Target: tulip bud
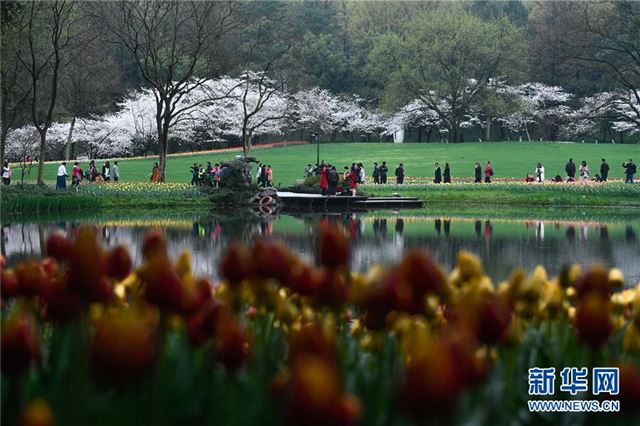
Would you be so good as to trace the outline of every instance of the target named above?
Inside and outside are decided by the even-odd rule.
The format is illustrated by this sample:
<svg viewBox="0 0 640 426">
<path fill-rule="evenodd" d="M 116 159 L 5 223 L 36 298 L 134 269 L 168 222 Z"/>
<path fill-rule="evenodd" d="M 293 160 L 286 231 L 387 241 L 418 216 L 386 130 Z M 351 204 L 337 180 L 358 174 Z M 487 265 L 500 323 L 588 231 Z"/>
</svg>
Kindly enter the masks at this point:
<svg viewBox="0 0 640 426">
<path fill-rule="evenodd" d="M 99 245 L 94 229 L 87 227 L 82 227 L 79 231 L 73 246 L 69 264 L 70 273 L 69 278 L 69 288 L 77 292 L 89 300 L 94 301 L 101 301 L 108 289 L 105 289 L 102 281 L 105 271 L 105 256 L 101 246 Z"/>
<path fill-rule="evenodd" d="M 35 320 L 30 313 L 16 312 L 2 325 L 1 348 L 0 346 L 1 357 L 0 361 L 2 370 L 5 374 L 12 375 L 18 375 L 23 373 L 28 369 L 32 362 L 39 360 L 41 351 L 40 348 L 40 335 Z"/>
<path fill-rule="evenodd" d="M 405 256 L 399 266 L 403 278 L 408 281 L 418 294 L 422 295 L 428 293 L 439 295 L 443 295 L 445 291 L 445 277 L 441 270 L 435 265 L 430 257 L 422 251 L 418 250 L 411 250 Z"/>
<path fill-rule="evenodd" d="M 248 357 L 249 350 L 249 346 L 243 330 L 239 324 L 235 322 L 229 321 L 225 327 L 217 333 L 217 341 L 216 354 L 217 358 L 230 372 L 234 372 L 243 366 Z"/>
<path fill-rule="evenodd" d="M 348 266 L 350 255 L 349 244 L 346 236 L 335 227 L 325 225 L 320 227 L 319 233 L 318 252 L 318 260 L 319 264 L 328 268 L 338 268 L 342 266 Z"/>
<path fill-rule="evenodd" d="M 106 259 L 106 272 L 108 276 L 117 280 L 121 280 L 127 277 L 131 273 L 132 262 L 128 251 L 126 247 L 119 245 L 109 252 Z"/>
<path fill-rule="evenodd" d="M 604 343 L 609 337 L 613 331 L 613 323 L 611 317 L 611 308 L 609 300 L 604 298 L 598 293 L 590 293 L 585 295 L 579 303 L 576 310 L 575 326 L 581 339 L 593 347 L 598 347 Z"/>
<path fill-rule="evenodd" d="M 253 274 L 253 268 L 250 254 L 247 248 L 238 244 L 231 244 L 227 249 L 221 263 L 221 276 L 232 285 L 238 284 L 243 280 L 249 277 Z"/>
<path fill-rule="evenodd" d="M 278 280 L 281 283 L 286 283 L 290 270 L 290 260 L 291 256 L 285 248 L 281 244 L 260 240 L 254 243 L 252 256 L 255 262 L 257 275 L 261 278 Z"/>
<path fill-rule="evenodd" d="M 511 310 L 506 302 L 499 296 L 492 294 L 487 294 L 480 303 L 476 325 L 477 338 L 483 343 L 491 345 L 498 343 L 502 338 L 508 328 L 511 321 Z"/>
<path fill-rule="evenodd" d="M 25 409 L 22 417 L 21 426 L 53 426 L 55 423 L 55 417 L 49 405 L 43 399 L 38 399 L 28 403 L 27 407 Z"/>
<path fill-rule="evenodd" d="M 579 299 L 590 293 L 596 293 L 603 297 L 608 297 L 611 286 L 609 279 L 609 275 L 602 266 L 593 268 L 585 274 L 577 281 L 575 287 Z"/>
<path fill-rule="evenodd" d="M 4 267 L 0 273 L 0 294 L 3 299 L 7 299 L 15 297 L 19 295 L 20 286 L 15 271 L 12 269 L 6 269 Z"/>
<path fill-rule="evenodd" d="M 158 256 L 166 257 L 167 253 L 166 241 L 164 235 L 160 229 L 153 229 L 147 233 L 144 237 L 142 248 L 142 252 L 145 259 Z"/>
<path fill-rule="evenodd" d="M 156 319 L 151 312 L 142 311 L 143 308 L 134 307 L 127 309 L 118 308 L 105 313 L 96 325 L 95 336 L 91 346 L 91 351 L 94 369 L 97 375 L 106 380 L 117 383 L 123 380 L 138 379 L 148 374 L 154 367 L 157 354 L 157 328 Z"/>
<path fill-rule="evenodd" d="M 622 413 L 627 414 L 631 414 L 640 412 L 640 371 L 637 366 L 629 362 L 619 364 L 619 394 L 615 397 L 620 400 L 620 408 Z"/>
<path fill-rule="evenodd" d="M 64 236 L 59 232 L 54 232 L 47 238 L 46 245 L 46 251 L 47 255 L 56 259 L 60 261 L 69 259 L 71 255 L 72 251 L 72 245 L 70 241 Z"/>
<path fill-rule="evenodd" d="M 330 424 L 337 426 L 353 426 L 358 424 L 362 415 L 362 405 L 358 399 L 350 395 L 342 395 L 339 399 L 335 401 L 331 411 L 331 419 Z"/>
<path fill-rule="evenodd" d="M 20 293 L 26 296 L 35 296 L 40 294 L 41 292 L 47 285 L 48 280 L 46 272 L 42 264 L 34 261 L 28 261 L 30 262 L 21 263 L 16 266 L 15 271 L 18 280 Z"/>
</svg>

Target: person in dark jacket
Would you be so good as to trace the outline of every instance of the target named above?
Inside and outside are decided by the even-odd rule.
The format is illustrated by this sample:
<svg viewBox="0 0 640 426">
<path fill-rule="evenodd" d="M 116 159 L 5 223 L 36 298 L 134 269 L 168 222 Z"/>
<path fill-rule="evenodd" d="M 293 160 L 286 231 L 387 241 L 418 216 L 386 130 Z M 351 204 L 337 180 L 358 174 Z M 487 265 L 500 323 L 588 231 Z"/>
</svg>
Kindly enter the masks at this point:
<svg viewBox="0 0 640 426">
<path fill-rule="evenodd" d="M 374 184 L 379 184 L 380 182 L 379 170 L 377 161 L 376 163 L 375 161 L 374 164 L 372 174 L 374 180 Z"/>
<path fill-rule="evenodd" d="M 446 183 L 451 183 L 450 167 L 448 163 L 445 163 L 445 165 L 443 177 L 443 182 Z"/>
<path fill-rule="evenodd" d="M 626 169 L 626 176 L 625 183 L 633 183 L 633 179 L 634 175 L 637 171 L 637 166 L 633 163 L 632 159 L 629 159 L 628 162 L 623 162 L 622 166 Z"/>
<path fill-rule="evenodd" d="M 404 172 L 403 165 L 404 164 L 400 163 L 398 168 L 396 168 L 395 173 L 396 179 L 396 183 L 399 184 L 403 184 L 404 178 Z"/>
<path fill-rule="evenodd" d="M 482 168 L 478 162 L 476 162 L 475 165 L 474 169 L 475 177 L 475 183 L 481 183 Z"/>
<path fill-rule="evenodd" d="M 570 158 L 568 163 L 566 164 L 565 169 L 568 178 L 575 179 L 576 167 L 574 162 L 573 164 L 572 158 Z"/>
<path fill-rule="evenodd" d="M 387 178 L 388 168 L 386 164 L 386 161 L 383 161 L 381 166 L 379 169 L 380 179 L 380 183 L 382 184 L 386 184 L 387 182 Z"/>
<path fill-rule="evenodd" d="M 441 169 L 438 162 L 436 162 L 435 165 L 435 174 L 434 183 L 439 184 L 442 182 L 442 174 Z"/>
<path fill-rule="evenodd" d="M 339 182 L 339 175 L 335 167 L 336 166 L 329 165 L 328 168 L 329 169 L 327 173 L 328 189 L 329 195 L 335 195 L 336 193 Z"/>
<path fill-rule="evenodd" d="M 600 176 L 602 181 L 607 181 L 609 169 L 609 165 L 607 164 L 605 159 L 603 158 L 601 161 L 600 172 Z"/>
</svg>

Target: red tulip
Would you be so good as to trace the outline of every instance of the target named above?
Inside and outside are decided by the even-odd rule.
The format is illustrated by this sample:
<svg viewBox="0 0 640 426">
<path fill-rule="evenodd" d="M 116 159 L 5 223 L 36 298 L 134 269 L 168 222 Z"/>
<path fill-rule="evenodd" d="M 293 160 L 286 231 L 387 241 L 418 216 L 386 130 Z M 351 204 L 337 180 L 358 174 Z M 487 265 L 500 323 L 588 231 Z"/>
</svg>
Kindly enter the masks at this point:
<svg viewBox="0 0 640 426">
<path fill-rule="evenodd" d="M 476 332 L 479 339 L 482 343 L 493 345 L 500 341 L 508 328 L 511 321 L 511 309 L 506 301 L 500 296 L 493 294 L 488 294 L 483 297 L 478 308 L 477 319 L 475 325 Z"/>
<path fill-rule="evenodd" d="M 16 312 L 3 324 L 2 328 L 1 345 L 0 349 L 1 357 L 1 366 L 3 373 L 10 375 L 18 375 L 23 373 L 28 369 L 32 362 L 39 360 L 41 351 L 40 348 L 40 335 L 35 320 L 31 314 L 20 312 Z"/>
<path fill-rule="evenodd" d="M 626 414 L 631 414 L 640 412 L 640 369 L 634 364 L 627 362 L 619 365 L 619 394 L 615 397 L 620 400 L 620 411 Z"/>
<path fill-rule="evenodd" d="M 17 275 L 13 269 L 5 269 L 4 267 L 0 273 L 0 294 L 3 299 L 7 299 L 18 296 L 20 288 Z"/>
<path fill-rule="evenodd" d="M 63 235 L 59 232 L 54 232 L 47 238 L 46 245 L 46 251 L 47 255 L 52 257 L 60 261 L 69 259 L 71 255 L 72 251 L 72 243 Z"/>
<path fill-rule="evenodd" d="M 328 268 L 338 268 L 344 266 L 348 266 L 350 255 L 349 244 L 345 235 L 336 227 L 326 225 L 320 227 L 319 231 L 318 254 L 318 260 L 319 264 Z"/>
<path fill-rule="evenodd" d="M 596 293 L 602 297 L 608 297 L 611 287 L 609 280 L 609 273 L 602 267 L 594 267 L 580 278 L 576 283 L 575 287 L 578 297 L 581 298 L 590 293 Z"/>
<path fill-rule="evenodd" d="M 249 345 L 244 333 L 244 331 L 238 323 L 234 321 L 227 321 L 225 326 L 221 328 L 217 334 L 217 341 L 216 354 L 217 358 L 226 368 L 229 372 L 234 372 L 244 365 L 248 357 L 249 351 Z"/>
<path fill-rule="evenodd" d="M 18 281 L 20 294 L 27 296 L 35 296 L 40 294 L 43 289 L 47 286 L 48 280 L 47 274 L 42 264 L 35 261 L 28 261 L 30 262 L 21 263 L 16 266 L 15 271 Z"/>
<path fill-rule="evenodd" d="M 604 343 L 609 337 L 613 331 L 614 327 L 611 316 L 612 312 L 610 303 L 608 298 L 604 298 L 598 293 L 590 293 L 582 297 L 579 303 L 576 310 L 575 324 L 579 337 L 592 347 L 598 347 Z"/>
<path fill-rule="evenodd" d="M 160 229 L 154 229 L 146 233 L 144 237 L 142 248 L 142 252 L 145 259 L 158 256 L 165 257 L 167 256 L 167 250 L 166 241 L 164 235 Z"/>
<path fill-rule="evenodd" d="M 155 321 L 151 314 L 134 307 L 129 309 L 118 309 L 106 312 L 96 325 L 95 336 L 91 347 L 91 351 L 94 369 L 97 375 L 106 380 L 116 383 L 125 380 L 131 380 L 140 378 L 150 373 L 155 364 L 157 353 L 157 331 Z"/>
<path fill-rule="evenodd" d="M 253 273 L 253 264 L 249 250 L 244 246 L 237 244 L 232 244 L 227 249 L 221 263 L 221 276 L 232 285 L 238 284 L 243 280 L 250 277 Z"/>
<path fill-rule="evenodd" d="M 69 278 L 69 288 L 79 293 L 88 300 L 101 302 L 105 296 L 109 291 L 105 288 L 105 283 L 101 282 L 105 273 L 105 254 L 98 242 L 94 228 L 83 227 L 79 229 L 73 248 L 69 264 L 70 273 Z"/>
<path fill-rule="evenodd" d="M 427 293 L 438 295 L 443 295 L 446 289 L 444 273 L 435 265 L 430 257 L 422 251 L 418 250 L 411 250 L 404 257 L 399 266 L 402 277 L 409 282 L 416 293 L 421 295 Z"/>
<path fill-rule="evenodd" d="M 127 277 L 131 271 L 132 263 L 130 255 L 127 248 L 121 245 L 116 247 L 108 253 L 106 260 L 106 272 L 108 276 L 117 280 L 121 280 Z"/>
<path fill-rule="evenodd" d="M 55 423 L 55 417 L 49 405 L 43 399 L 38 399 L 33 401 L 29 402 L 22 415 L 21 426 L 53 426 Z"/>
</svg>

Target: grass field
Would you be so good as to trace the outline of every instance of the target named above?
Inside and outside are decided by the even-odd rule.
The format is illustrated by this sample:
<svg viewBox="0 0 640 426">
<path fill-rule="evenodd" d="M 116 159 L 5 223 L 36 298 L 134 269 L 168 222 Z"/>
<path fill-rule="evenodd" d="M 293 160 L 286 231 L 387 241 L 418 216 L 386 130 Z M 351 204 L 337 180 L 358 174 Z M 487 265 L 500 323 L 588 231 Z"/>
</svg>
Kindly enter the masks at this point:
<svg viewBox="0 0 640 426">
<path fill-rule="evenodd" d="M 433 177 L 433 162 L 450 163 L 453 177 L 472 177 L 474 162 L 479 162 L 484 166 L 487 160 L 492 160 L 496 178 L 523 178 L 529 172 L 533 173 L 537 162 L 542 162 L 546 170 L 547 179 L 557 174 L 564 175 L 564 165 L 570 157 L 576 162 L 586 161 L 593 175 L 599 172 L 600 158 L 606 158 L 611 168 L 610 178 L 623 178 L 621 163 L 631 157 L 637 162 L 640 158 L 640 145 L 634 144 L 623 145 L 537 142 L 484 142 L 479 143 L 444 144 L 436 143 L 410 143 L 400 144 L 382 143 L 349 143 L 321 144 L 320 158 L 340 168 L 355 162 L 362 162 L 369 177 L 374 162 L 387 161 L 392 175 L 399 162 L 404 164 L 406 177 Z M 268 148 L 255 148 L 252 153 L 258 160 L 272 165 L 275 184 L 289 185 L 302 178 L 305 164 L 316 162 L 316 145 L 299 145 L 286 147 Z M 227 153 L 174 156 L 169 158 L 167 168 L 167 181 L 172 182 L 189 182 L 191 178 L 189 167 L 195 162 L 204 164 L 208 161 L 215 162 L 232 159 L 235 153 Z M 142 159 L 119 160 L 122 181 L 148 181 L 156 156 Z M 58 163 L 50 163 L 45 166 L 46 181 L 54 182 Z M 30 179 L 35 179 L 35 168 Z M 103 162 L 99 160 L 98 165 L 100 170 Z"/>
</svg>

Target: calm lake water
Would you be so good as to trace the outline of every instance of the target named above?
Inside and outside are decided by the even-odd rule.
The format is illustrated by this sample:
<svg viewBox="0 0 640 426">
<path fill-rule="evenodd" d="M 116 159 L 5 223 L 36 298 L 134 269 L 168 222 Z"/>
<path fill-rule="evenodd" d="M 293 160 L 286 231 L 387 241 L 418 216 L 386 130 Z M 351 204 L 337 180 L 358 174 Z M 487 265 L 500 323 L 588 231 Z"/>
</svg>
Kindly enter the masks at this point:
<svg viewBox="0 0 640 426">
<path fill-rule="evenodd" d="M 470 250 L 482 258 L 487 272 L 495 281 L 504 280 L 515 267 L 521 266 L 530 272 L 538 264 L 544 265 L 550 274 L 557 274 L 562 264 L 576 262 L 586 265 L 601 263 L 609 267 L 615 266 L 622 269 L 630 286 L 640 281 L 640 221 L 616 221 L 532 220 L 452 218 L 400 212 L 400 213 L 310 215 L 294 216 L 282 214 L 276 217 L 210 217 L 203 219 L 184 219 L 168 217 L 160 219 L 93 219 L 89 222 L 97 226 L 102 239 L 107 246 L 123 244 L 129 247 L 137 265 L 141 262 L 140 248 L 144 234 L 152 227 L 159 226 L 165 230 L 173 259 L 186 249 L 193 252 L 193 265 L 198 274 L 217 280 L 220 256 L 231 239 L 240 239 L 250 243 L 254 238 L 265 237 L 279 240 L 308 260 L 313 260 L 315 232 L 321 222 L 335 222 L 345 227 L 353 245 L 352 268 L 362 272 L 375 263 L 389 264 L 398 260 L 405 249 L 418 247 L 429 250 L 437 261 L 449 270 L 454 266 L 459 250 Z M 52 222 L 24 223 L 8 223 L 3 217 L 1 251 L 11 265 L 25 258 L 42 257 L 42 248 L 47 236 L 56 229 L 69 232 L 88 220 L 67 220 Z"/>
</svg>

